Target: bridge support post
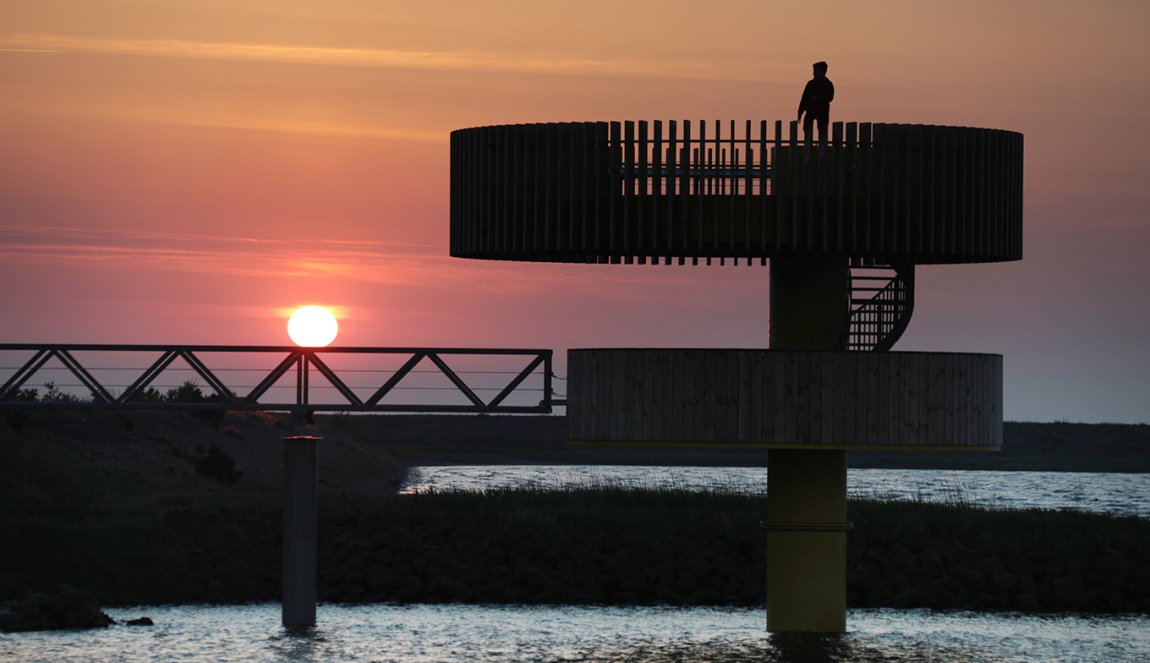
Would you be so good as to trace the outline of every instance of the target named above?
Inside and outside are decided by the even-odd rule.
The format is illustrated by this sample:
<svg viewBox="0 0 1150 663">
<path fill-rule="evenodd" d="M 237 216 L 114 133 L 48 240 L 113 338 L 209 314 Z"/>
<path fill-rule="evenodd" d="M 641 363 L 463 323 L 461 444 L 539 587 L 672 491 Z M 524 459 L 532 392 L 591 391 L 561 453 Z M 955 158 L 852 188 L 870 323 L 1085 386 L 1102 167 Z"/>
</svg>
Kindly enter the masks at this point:
<svg viewBox="0 0 1150 663">
<path fill-rule="evenodd" d="M 288 627 L 307 627 L 316 625 L 317 523 L 318 516 L 317 497 L 317 444 L 321 438 L 310 436 L 284 437 L 284 502 L 282 588 L 282 624 Z"/>
<path fill-rule="evenodd" d="M 773 449 L 768 452 L 767 541 L 767 630 L 771 632 L 843 632 L 846 624 L 846 478 L 846 451 L 810 448 L 824 440 L 792 440 L 793 444 L 807 445 L 806 449 Z M 795 257 L 771 257 L 770 269 L 770 345 L 772 349 L 805 350 L 842 350 L 849 317 L 849 268 L 846 256 L 814 254 Z"/>
</svg>

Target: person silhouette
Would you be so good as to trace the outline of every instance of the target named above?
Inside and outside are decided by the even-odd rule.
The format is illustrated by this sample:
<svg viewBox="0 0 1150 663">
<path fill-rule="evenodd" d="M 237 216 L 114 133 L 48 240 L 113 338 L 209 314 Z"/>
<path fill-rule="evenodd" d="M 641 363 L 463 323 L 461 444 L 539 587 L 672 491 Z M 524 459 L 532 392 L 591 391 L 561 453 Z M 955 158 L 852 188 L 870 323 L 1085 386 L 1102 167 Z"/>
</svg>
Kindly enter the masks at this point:
<svg viewBox="0 0 1150 663">
<path fill-rule="evenodd" d="M 834 97 L 834 84 L 825 76 L 829 65 L 824 61 L 813 63 L 813 77 L 805 86 L 798 108 L 797 119 L 803 122 L 804 139 L 807 144 L 811 143 L 812 123 L 817 123 L 820 144 L 826 144 L 829 119 L 829 106 Z"/>
</svg>

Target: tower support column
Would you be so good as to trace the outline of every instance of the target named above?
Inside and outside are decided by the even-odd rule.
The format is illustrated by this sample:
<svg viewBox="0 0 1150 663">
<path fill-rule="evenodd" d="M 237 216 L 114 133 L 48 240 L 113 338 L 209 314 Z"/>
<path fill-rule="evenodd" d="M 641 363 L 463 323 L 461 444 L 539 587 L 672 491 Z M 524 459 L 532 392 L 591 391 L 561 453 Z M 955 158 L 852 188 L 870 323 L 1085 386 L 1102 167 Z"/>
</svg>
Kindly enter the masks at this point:
<svg viewBox="0 0 1150 663">
<path fill-rule="evenodd" d="M 767 630 L 773 632 L 842 632 L 846 623 L 846 489 L 846 451 L 771 449 L 768 453 L 767 553 Z"/>
<path fill-rule="evenodd" d="M 767 630 L 771 632 L 843 632 L 846 622 L 846 466 L 846 451 L 813 449 L 772 449 L 768 452 L 767 539 Z M 798 257 L 772 257 L 770 264 L 770 348 L 775 349 L 802 350 L 837 350 L 843 347 L 848 320 L 850 288 L 847 256 L 818 254 Z"/>
</svg>

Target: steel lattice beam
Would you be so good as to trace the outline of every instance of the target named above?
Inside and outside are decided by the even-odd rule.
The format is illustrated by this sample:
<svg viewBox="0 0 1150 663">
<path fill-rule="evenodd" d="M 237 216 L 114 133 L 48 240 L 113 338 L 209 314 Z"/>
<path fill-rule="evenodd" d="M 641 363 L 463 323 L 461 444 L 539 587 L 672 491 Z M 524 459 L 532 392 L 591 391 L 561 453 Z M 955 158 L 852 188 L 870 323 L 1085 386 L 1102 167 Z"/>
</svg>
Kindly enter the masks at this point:
<svg viewBox="0 0 1150 663">
<path fill-rule="evenodd" d="M 552 391 L 552 350 L 542 349 L 349 347 L 307 348 L 284 346 L 29 344 L 0 344 L 0 353 L 30 352 L 32 356 L 17 367 L 0 388 L 0 409 L 18 409 L 237 410 L 476 413 L 550 413 L 557 402 Z M 382 401 L 402 386 L 425 358 L 447 379 L 455 393 L 467 398 L 467 404 L 443 403 L 429 397 L 415 403 L 386 403 Z M 371 397 L 361 398 L 329 360 L 334 356 L 367 356 L 389 355 L 406 356 L 402 365 L 395 370 L 379 369 L 371 372 L 387 375 L 377 386 L 369 387 Z M 182 360 L 195 375 L 206 383 L 210 398 L 196 402 L 146 401 L 142 398 L 176 360 Z M 75 355 L 101 357 L 137 353 L 159 355 L 131 379 L 121 395 L 99 380 L 93 370 Z M 489 357 L 505 358 L 509 362 L 526 361 L 525 368 L 515 362 L 509 370 L 496 372 L 510 376 L 508 381 L 482 390 L 498 392 L 487 401 L 477 393 L 481 390 L 466 379 L 467 372 L 451 368 L 446 358 Z M 43 370 L 67 370 L 91 395 L 91 399 L 28 400 L 25 385 Z M 225 364 L 229 356 L 242 355 L 283 356 L 269 369 L 242 369 L 248 373 L 260 370 L 261 376 L 252 387 L 230 384 L 221 375 L 227 366 L 211 366 L 205 359 L 206 354 Z M 541 376 L 541 397 L 536 405 L 504 405 L 509 396 L 530 391 L 522 385 L 533 373 Z M 294 398 L 289 401 L 272 399 L 269 394 L 278 381 L 294 372 Z M 314 403 L 313 394 L 321 388 L 325 394 L 339 395 L 335 402 Z M 328 385 L 314 386 L 310 378 L 314 370 Z M 47 369 L 54 358 L 60 368 Z M 124 371 L 136 369 L 125 367 L 114 370 Z"/>
</svg>

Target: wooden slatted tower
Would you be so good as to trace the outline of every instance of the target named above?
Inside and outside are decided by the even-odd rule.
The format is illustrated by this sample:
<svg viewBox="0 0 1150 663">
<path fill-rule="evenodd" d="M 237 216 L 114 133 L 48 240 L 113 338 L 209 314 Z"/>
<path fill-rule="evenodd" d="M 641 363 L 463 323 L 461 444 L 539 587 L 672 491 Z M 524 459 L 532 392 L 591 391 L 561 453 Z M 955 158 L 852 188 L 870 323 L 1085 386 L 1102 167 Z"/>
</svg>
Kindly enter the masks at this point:
<svg viewBox="0 0 1150 663">
<path fill-rule="evenodd" d="M 797 123 L 631 121 L 493 126 L 454 131 L 451 142 L 451 254 L 461 258 L 623 264 L 754 264 L 770 266 L 770 349 L 581 349 L 568 352 L 568 416 L 571 440 L 587 443 L 750 446 L 768 448 L 767 546 L 767 626 L 770 631 L 838 632 L 846 627 L 846 454 L 851 449 L 998 449 L 1002 438 L 1002 357 L 982 354 L 890 352 L 913 314 L 915 269 L 918 265 L 1008 261 L 1022 258 L 1023 136 L 1015 132 L 959 127 L 835 122 L 826 145 L 806 145 L 799 141 Z"/>
</svg>

